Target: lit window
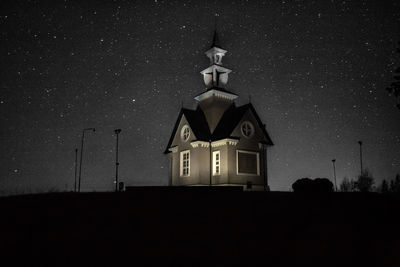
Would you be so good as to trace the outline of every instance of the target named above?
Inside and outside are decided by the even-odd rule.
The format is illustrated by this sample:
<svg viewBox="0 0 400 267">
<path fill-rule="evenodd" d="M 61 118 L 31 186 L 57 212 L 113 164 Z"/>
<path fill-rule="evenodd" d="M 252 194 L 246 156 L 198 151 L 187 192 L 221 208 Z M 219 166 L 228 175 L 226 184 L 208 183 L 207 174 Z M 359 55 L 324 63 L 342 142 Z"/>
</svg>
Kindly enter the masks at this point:
<svg viewBox="0 0 400 267">
<path fill-rule="evenodd" d="M 251 138 L 254 133 L 254 128 L 251 122 L 247 121 L 246 121 L 242 123 L 241 127 L 241 131 L 244 137 L 249 138 Z"/>
<path fill-rule="evenodd" d="M 190 152 L 191 151 L 188 150 L 180 152 L 180 176 L 189 176 L 190 174 Z"/>
<path fill-rule="evenodd" d="M 190 129 L 188 125 L 184 125 L 182 128 L 181 133 L 181 138 L 183 141 L 187 141 L 189 139 L 190 133 Z"/>
<path fill-rule="evenodd" d="M 237 173 L 239 175 L 259 175 L 260 173 L 259 160 L 259 153 L 257 152 L 245 151 L 241 150 L 237 150 L 236 153 Z"/>
<path fill-rule="evenodd" d="M 220 151 L 214 151 L 213 154 L 213 175 L 220 175 Z"/>
</svg>

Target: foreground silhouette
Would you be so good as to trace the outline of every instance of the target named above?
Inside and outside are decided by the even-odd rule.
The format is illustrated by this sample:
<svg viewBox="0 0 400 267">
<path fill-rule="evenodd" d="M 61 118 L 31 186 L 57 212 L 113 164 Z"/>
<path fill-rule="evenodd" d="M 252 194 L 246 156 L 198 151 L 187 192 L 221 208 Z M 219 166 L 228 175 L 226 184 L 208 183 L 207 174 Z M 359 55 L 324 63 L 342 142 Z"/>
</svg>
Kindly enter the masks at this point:
<svg viewBox="0 0 400 267">
<path fill-rule="evenodd" d="M 326 193 L 333 192 L 333 183 L 326 178 L 317 178 L 313 180 L 309 178 L 301 178 L 296 181 L 292 184 L 292 188 L 294 192 L 303 193 Z"/>
<path fill-rule="evenodd" d="M 104 265 L 115 266 L 126 260 L 131 267 L 149 264 L 168 266 L 199 266 L 240 264 L 249 266 L 259 263 L 269 266 L 399 266 L 400 222 L 396 212 L 400 203 L 398 196 L 369 193 L 340 193 L 319 195 L 273 192 L 244 192 L 232 190 L 210 190 L 186 187 L 175 190 L 165 188 L 147 188 L 118 193 L 61 193 L 19 196 L 0 198 L 0 208 L 2 215 L 0 222 L 0 250 L 5 257 L 12 257 L 14 265 L 37 265 L 68 266 L 85 265 L 94 266 Z"/>
</svg>

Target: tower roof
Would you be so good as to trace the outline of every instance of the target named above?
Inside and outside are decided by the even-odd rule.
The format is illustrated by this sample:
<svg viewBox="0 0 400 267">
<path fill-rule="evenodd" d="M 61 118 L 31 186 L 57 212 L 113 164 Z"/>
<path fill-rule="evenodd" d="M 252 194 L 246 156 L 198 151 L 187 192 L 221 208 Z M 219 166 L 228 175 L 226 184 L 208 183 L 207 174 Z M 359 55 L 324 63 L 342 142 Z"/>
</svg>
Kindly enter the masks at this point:
<svg viewBox="0 0 400 267">
<path fill-rule="evenodd" d="M 212 43 L 211 48 L 213 47 L 217 47 L 222 48 L 220 44 L 220 42 L 218 36 L 216 28 L 214 31 L 213 39 Z"/>
<path fill-rule="evenodd" d="M 223 88 L 215 86 L 209 87 L 206 91 L 199 94 L 194 98 L 195 100 L 200 101 L 209 97 L 217 95 L 224 98 L 233 100 L 237 98 L 238 96 L 234 93 L 227 90 Z"/>
</svg>

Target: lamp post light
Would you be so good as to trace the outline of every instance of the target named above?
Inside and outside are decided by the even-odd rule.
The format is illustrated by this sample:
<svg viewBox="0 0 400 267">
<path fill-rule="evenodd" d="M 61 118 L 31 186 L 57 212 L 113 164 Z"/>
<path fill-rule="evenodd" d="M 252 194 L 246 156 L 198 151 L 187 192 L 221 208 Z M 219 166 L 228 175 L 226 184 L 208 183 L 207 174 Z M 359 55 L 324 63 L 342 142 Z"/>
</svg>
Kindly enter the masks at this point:
<svg viewBox="0 0 400 267">
<path fill-rule="evenodd" d="M 82 130 L 81 149 L 80 152 L 80 164 L 79 171 L 78 192 L 80 192 L 81 186 L 81 182 L 82 166 L 82 162 L 83 150 L 84 140 L 85 132 L 87 131 L 91 131 L 95 132 L 95 128 L 87 128 Z"/>
<path fill-rule="evenodd" d="M 118 151 L 119 145 L 119 134 L 121 133 L 121 129 L 115 129 L 114 132 L 116 135 L 116 160 L 115 164 L 116 166 L 115 183 L 115 191 L 118 192 L 118 168 L 119 166 L 118 155 L 119 149 Z"/>
<path fill-rule="evenodd" d="M 75 161 L 74 166 L 75 170 L 74 181 L 74 192 L 76 192 L 77 188 L 77 160 L 78 154 L 78 150 L 76 147 L 75 152 Z"/>
<path fill-rule="evenodd" d="M 362 175 L 363 171 L 363 166 L 362 151 L 362 143 L 363 145 L 362 141 L 358 141 L 358 143 L 360 147 L 360 175 Z"/>
<path fill-rule="evenodd" d="M 333 166 L 334 178 L 335 188 L 335 192 L 337 192 L 337 188 L 336 175 L 336 170 L 335 165 L 336 159 L 332 159 Z"/>
</svg>

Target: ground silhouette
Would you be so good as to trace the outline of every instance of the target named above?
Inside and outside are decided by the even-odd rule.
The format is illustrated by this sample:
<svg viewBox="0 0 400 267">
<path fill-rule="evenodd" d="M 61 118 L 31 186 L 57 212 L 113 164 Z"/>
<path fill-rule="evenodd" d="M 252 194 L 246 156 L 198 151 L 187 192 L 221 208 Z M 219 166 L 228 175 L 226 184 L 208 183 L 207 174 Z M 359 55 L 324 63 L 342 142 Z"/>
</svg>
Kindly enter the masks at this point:
<svg viewBox="0 0 400 267">
<path fill-rule="evenodd" d="M 118 265 L 125 261 L 132 265 L 150 264 L 168 266 L 199 266 L 240 264 L 249 266 L 260 263 L 271 266 L 400 266 L 399 255 L 400 243 L 398 209 L 400 203 L 398 195 L 369 193 L 334 193 L 321 196 L 286 192 L 244 192 L 236 190 L 220 190 L 207 187 L 179 189 L 133 189 L 129 192 L 113 193 L 59 193 L 5 197 L 0 198 L 0 208 L 2 215 L 0 222 L 0 248 L 4 262 L 7 257 L 12 258 L 14 265 L 50 265 L 54 266 L 99 265 Z"/>
</svg>

